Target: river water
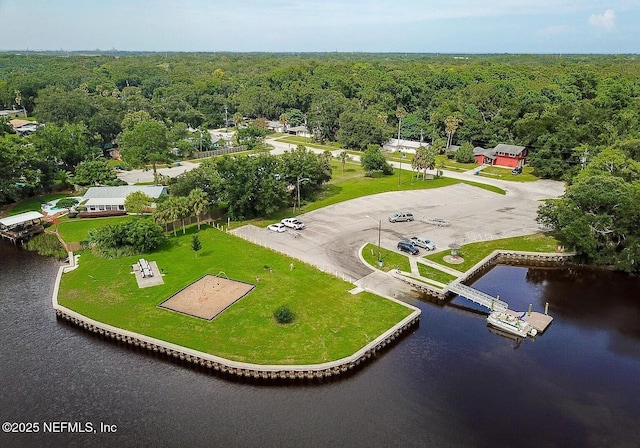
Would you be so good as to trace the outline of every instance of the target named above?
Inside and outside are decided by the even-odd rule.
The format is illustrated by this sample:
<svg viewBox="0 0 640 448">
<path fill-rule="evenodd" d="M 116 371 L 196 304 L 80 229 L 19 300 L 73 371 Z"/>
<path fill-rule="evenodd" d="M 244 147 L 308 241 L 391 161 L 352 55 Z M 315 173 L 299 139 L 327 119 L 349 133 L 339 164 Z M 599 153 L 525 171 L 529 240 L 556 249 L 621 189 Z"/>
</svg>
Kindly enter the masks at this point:
<svg viewBox="0 0 640 448">
<path fill-rule="evenodd" d="M 510 302 L 510 308 L 525 311 L 530 302 L 540 312 L 548 301 L 554 321 L 545 334 L 520 342 L 489 331 L 484 315 L 468 309 L 465 299 L 458 298 L 446 307 L 416 300 L 423 313 L 419 327 L 354 375 L 322 383 L 280 384 L 233 381 L 91 335 L 56 319 L 50 301 L 58 263 L 1 243 L 0 252 L 0 422 L 25 423 L 16 429 L 40 428 L 34 434 L 0 433 L 0 447 L 94 446 L 105 447 L 327 447 L 639 447 L 640 436 L 640 279 L 594 270 L 532 269 L 499 265 L 476 282 L 475 287 Z"/>
</svg>

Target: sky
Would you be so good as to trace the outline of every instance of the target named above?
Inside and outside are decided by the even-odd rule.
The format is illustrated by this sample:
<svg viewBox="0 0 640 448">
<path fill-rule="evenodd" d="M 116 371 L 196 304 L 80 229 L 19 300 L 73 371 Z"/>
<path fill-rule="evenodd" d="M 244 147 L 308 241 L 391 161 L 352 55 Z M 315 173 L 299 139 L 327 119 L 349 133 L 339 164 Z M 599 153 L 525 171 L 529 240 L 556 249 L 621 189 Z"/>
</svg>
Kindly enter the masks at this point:
<svg viewBox="0 0 640 448">
<path fill-rule="evenodd" d="M 615 54 L 640 53 L 640 0 L 286 0 L 183 0 L 179 1 L 157 0 L 0 0 L 0 51 L 49 50 L 79 51 L 83 50 L 243 52 L 373 52 L 416 53 L 598 53 Z"/>
</svg>

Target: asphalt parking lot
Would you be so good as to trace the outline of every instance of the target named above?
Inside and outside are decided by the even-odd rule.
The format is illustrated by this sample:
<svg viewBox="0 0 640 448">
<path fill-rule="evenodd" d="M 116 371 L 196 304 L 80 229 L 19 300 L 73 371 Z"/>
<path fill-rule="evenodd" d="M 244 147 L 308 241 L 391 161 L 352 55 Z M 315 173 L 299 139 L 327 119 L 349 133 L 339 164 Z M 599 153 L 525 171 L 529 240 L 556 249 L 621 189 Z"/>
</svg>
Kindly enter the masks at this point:
<svg viewBox="0 0 640 448">
<path fill-rule="evenodd" d="M 437 250 L 449 250 L 448 245 L 454 242 L 462 244 L 478 241 L 531 234 L 540 230 L 535 220 L 540 198 L 556 196 L 558 185 L 549 184 L 552 188 L 529 187 L 525 184 L 513 186 L 507 195 L 501 195 L 476 187 L 464 184 L 458 184 L 436 189 L 393 192 L 364 197 L 333 205 L 298 216 L 306 225 L 306 229 L 298 232 L 290 230 L 281 234 L 253 226 L 244 226 L 233 231 L 237 235 L 304 261 L 383 295 L 395 295 L 390 291 L 405 290 L 402 283 L 386 275 L 384 281 L 398 284 L 384 287 L 385 291 L 376 291 L 367 280 L 373 270 L 362 264 L 357 253 L 366 242 L 377 244 L 379 222 L 381 246 L 387 249 L 396 250 L 397 241 L 414 236 L 424 236 L 432 240 L 437 246 Z M 408 211 L 413 213 L 416 221 L 410 222 L 389 223 L 388 216 L 396 211 Z M 439 227 L 425 222 L 432 218 L 441 218 L 450 221 L 449 227 Z M 380 273 L 376 273 L 377 283 L 381 283 Z"/>
</svg>

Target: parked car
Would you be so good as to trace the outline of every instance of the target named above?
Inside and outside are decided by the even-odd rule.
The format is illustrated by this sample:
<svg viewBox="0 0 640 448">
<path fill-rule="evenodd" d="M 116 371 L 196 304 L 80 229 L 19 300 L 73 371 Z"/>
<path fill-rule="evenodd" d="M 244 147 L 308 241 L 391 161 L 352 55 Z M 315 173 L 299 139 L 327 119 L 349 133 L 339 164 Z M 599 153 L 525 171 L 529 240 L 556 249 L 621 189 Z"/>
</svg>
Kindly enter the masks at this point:
<svg viewBox="0 0 640 448">
<path fill-rule="evenodd" d="M 523 169 L 522 166 L 517 166 L 519 167 L 515 167 L 512 171 L 512 175 L 517 175 L 521 174 Z"/>
<path fill-rule="evenodd" d="M 416 255 L 420 253 L 419 249 L 410 242 L 408 241 L 400 241 L 397 245 L 397 249 L 401 251 L 407 252 L 413 255 Z"/>
<path fill-rule="evenodd" d="M 292 228 L 296 230 L 300 230 L 305 228 L 305 224 L 295 218 L 286 218 L 281 220 L 281 223 L 285 225 L 287 227 Z"/>
<path fill-rule="evenodd" d="M 414 221 L 414 217 L 412 213 L 408 212 L 398 212 L 389 216 L 389 222 Z"/>
<path fill-rule="evenodd" d="M 286 231 L 286 227 L 284 224 L 280 223 L 275 223 L 268 226 L 267 229 L 276 232 L 281 233 Z"/>
<path fill-rule="evenodd" d="M 414 245 L 425 249 L 429 251 L 435 250 L 436 246 L 433 242 L 428 239 L 424 237 L 417 237 L 415 236 L 410 238 L 410 242 Z"/>
</svg>

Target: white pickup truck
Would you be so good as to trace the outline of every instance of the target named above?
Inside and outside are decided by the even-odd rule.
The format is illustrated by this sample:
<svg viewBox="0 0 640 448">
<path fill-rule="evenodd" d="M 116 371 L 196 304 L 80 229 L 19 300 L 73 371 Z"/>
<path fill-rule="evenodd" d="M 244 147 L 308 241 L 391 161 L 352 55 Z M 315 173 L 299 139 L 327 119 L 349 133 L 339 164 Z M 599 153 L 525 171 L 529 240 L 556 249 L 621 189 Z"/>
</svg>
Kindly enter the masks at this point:
<svg viewBox="0 0 640 448">
<path fill-rule="evenodd" d="M 285 225 L 287 227 L 297 230 L 301 230 L 305 228 L 305 224 L 295 218 L 286 218 L 281 220 L 281 223 Z"/>
</svg>

